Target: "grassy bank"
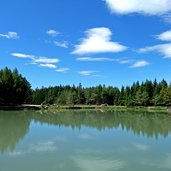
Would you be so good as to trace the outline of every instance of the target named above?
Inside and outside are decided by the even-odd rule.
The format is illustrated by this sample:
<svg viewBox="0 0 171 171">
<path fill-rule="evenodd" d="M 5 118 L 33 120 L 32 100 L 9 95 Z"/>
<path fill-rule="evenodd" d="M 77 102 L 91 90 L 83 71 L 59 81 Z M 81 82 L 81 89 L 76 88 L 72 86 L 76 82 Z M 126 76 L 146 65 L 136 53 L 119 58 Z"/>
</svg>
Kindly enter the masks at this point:
<svg viewBox="0 0 171 171">
<path fill-rule="evenodd" d="M 167 112 L 167 107 L 159 106 L 148 107 L 138 106 L 131 107 L 123 106 L 107 106 L 91 105 L 80 105 L 68 106 L 64 106 L 60 105 L 62 106 L 49 106 L 48 110 L 70 110 L 68 109 L 73 110 L 82 109 L 86 110 L 84 109 L 91 110 L 89 109 L 102 110 L 127 110 L 142 111 L 149 111 L 153 112 L 154 111 Z"/>
<path fill-rule="evenodd" d="M 115 110 L 126 111 L 124 110 L 135 111 L 146 111 L 153 112 L 157 111 L 162 112 L 168 112 L 167 107 L 159 106 L 153 106 L 149 107 L 137 106 L 132 107 L 122 106 L 109 106 L 91 105 L 61 105 L 53 106 L 55 105 L 51 105 L 47 107 L 46 110 L 108 110 L 110 111 Z M 44 110 L 44 108 L 41 108 L 40 105 L 20 105 L 16 106 L 0 106 L 0 110 L 33 110 L 40 110 L 40 109 Z"/>
</svg>

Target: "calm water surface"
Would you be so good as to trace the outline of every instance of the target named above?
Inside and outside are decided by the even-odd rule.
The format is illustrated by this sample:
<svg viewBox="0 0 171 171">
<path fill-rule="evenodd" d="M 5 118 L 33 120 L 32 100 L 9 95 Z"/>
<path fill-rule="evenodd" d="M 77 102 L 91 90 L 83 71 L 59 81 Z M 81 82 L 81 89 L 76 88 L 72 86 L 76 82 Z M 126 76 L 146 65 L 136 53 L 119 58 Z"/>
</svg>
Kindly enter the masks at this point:
<svg viewBox="0 0 171 171">
<path fill-rule="evenodd" d="M 44 113 L 32 111 L 16 111 L 14 112 L 0 111 L 0 171 L 116 171 L 171 171 L 171 115 L 161 113 L 133 112 L 119 112 L 89 111 L 46 112 Z"/>
</svg>

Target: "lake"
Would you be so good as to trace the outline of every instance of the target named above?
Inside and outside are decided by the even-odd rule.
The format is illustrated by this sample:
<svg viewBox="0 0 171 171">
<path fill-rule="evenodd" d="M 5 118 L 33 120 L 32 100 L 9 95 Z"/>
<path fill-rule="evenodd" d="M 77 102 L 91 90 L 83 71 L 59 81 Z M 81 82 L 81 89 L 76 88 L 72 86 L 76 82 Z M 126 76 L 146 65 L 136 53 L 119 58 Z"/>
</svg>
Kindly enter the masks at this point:
<svg viewBox="0 0 171 171">
<path fill-rule="evenodd" d="M 171 115 L 163 113 L 120 111 L 84 111 L 78 110 L 76 111 L 59 111 L 53 112 L 31 111 L 0 111 L 0 171 L 116 171 L 171 171 Z"/>
</svg>

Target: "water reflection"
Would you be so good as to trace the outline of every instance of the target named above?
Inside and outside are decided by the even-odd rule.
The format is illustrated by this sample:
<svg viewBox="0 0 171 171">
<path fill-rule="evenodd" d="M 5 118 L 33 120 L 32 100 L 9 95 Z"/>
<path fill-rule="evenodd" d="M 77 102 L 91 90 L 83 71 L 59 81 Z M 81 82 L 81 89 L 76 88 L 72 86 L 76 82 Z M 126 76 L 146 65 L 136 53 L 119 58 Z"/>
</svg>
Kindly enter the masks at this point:
<svg viewBox="0 0 171 171">
<path fill-rule="evenodd" d="M 69 111 L 64 112 L 51 112 L 39 114 L 32 113 L 32 119 L 38 121 L 43 124 L 43 123 L 47 123 L 51 125 L 55 125 L 60 127 L 62 126 L 76 128 L 81 129 L 82 126 L 90 127 L 98 129 L 100 131 L 105 129 L 109 129 L 121 127 L 123 131 L 124 130 L 131 131 L 135 133 L 133 134 L 139 135 L 143 135 L 149 137 L 153 137 L 157 138 L 159 136 L 167 137 L 168 135 L 171 131 L 171 115 L 166 114 L 162 113 L 137 112 L 125 111 L 108 111 L 101 113 L 103 112 L 97 111 Z"/>
<path fill-rule="evenodd" d="M 12 151 L 15 149 L 16 143 L 17 145 L 19 141 L 24 138 L 24 137 L 27 133 L 29 129 L 30 121 L 29 117 L 24 113 L 22 112 L 8 112 L 0 111 L 0 152 L 2 153 L 6 150 L 8 149 Z"/>
<path fill-rule="evenodd" d="M 29 131 L 30 122 L 34 121 L 38 122 L 42 124 L 46 124 L 53 125 L 57 127 L 69 127 L 73 129 L 80 129 L 83 127 L 88 127 L 95 128 L 99 131 L 107 129 L 121 128 L 124 130 L 132 132 L 138 136 L 145 136 L 149 138 L 156 138 L 156 139 L 160 136 L 167 137 L 171 131 L 171 116 L 166 114 L 160 113 L 136 112 L 132 112 L 124 111 L 126 112 L 110 111 L 106 112 L 94 111 L 67 111 L 53 112 L 29 111 L 18 111 L 14 112 L 10 111 L 0 111 L 0 153 L 2 153 L 8 149 L 12 152 L 14 150 L 16 145 Z M 37 150 L 41 151 L 48 144 L 38 144 L 39 145 L 32 145 L 27 152 L 28 154 L 31 150 L 33 151 Z M 135 144 L 135 148 L 146 151 L 149 147 L 142 144 Z M 85 139 L 90 138 L 88 134 L 83 134 L 79 136 L 81 139 Z M 54 148 L 53 144 L 50 144 L 50 149 Z M 75 157 L 74 162 L 79 162 Z M 83 160 L 89 163 L 89 160 Z M 118 161 L 115 162 L 118 164 Z"/>
</svg>

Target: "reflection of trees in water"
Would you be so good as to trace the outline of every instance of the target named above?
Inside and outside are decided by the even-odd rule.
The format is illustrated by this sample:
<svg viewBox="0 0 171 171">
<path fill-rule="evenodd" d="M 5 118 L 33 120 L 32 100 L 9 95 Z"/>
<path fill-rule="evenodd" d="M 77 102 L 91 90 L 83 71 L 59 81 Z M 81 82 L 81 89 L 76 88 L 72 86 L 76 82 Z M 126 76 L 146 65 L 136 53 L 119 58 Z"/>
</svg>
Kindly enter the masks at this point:
<svg viewBox="0 0 171 171">
<path fill-rule="evenodd" d="M 143 135 L 147 137 L 153 137 L 157 138 L 160 136 L 167 137 L 171 131 L 171 116 L 166 114 L 154 113 L 142 112 L 116 111 L 112 112 L 108 111 L 109 112 L 91 111 L 83 111 L 77 110 L 79 111 L 68 111 L 50 112 L 44 113 L 32 111 L 26 111 L 28 112 L 23 111 L 13 112 L 1 111 L 0 114 L 0 153 L 3 153 L 6 149 L 14 150 L 16 145 L 28 132 L 30 123 L 32 120 L 44 124 L 54 125 L 60 127 L 64 126 L 66 127 L 70 127 L 73 129 L 81 129 L 82 126 L 90 127 L 98 129 L 100 131 L 106 129 L 119 128 L 119 126 L 123 130 L 131 131 L 136 135 Z"/>
<path fill-rule="evenodd" d="M 6 150 L 8 149 L 11 151 L 13 151 L 18 142 L 25 136 L 29 129 L 30 120 L 24 112 L 14 112 L 0 111 L 0 153 L 2 153 Z"/>
<path fill-rule="evenodd" d="M 55 113 L 50 112 L 41 114 L 33 114 L 31 118 L 42 123 L 46 123 L 51 124 L 58 126 L 63 126 L 75 128 L 81 128 L 81 126 L 93 127 L 98 129 L 99 130 L 107 129 L 112 128 L 116 128 L 120 127 L 124 130 L 131 131 L 136 135 L 144 135 L 147 137 L 153 137 L 157 138 L 159 135 L 165 137 L 171 132 L 171 116 L 163 113 L 155 113 L 143 112 L 119 111 L 105 112 L 103 113 L 99 111 L 68 111 L 64 112 L 53 112 Z"/>
</svg>

